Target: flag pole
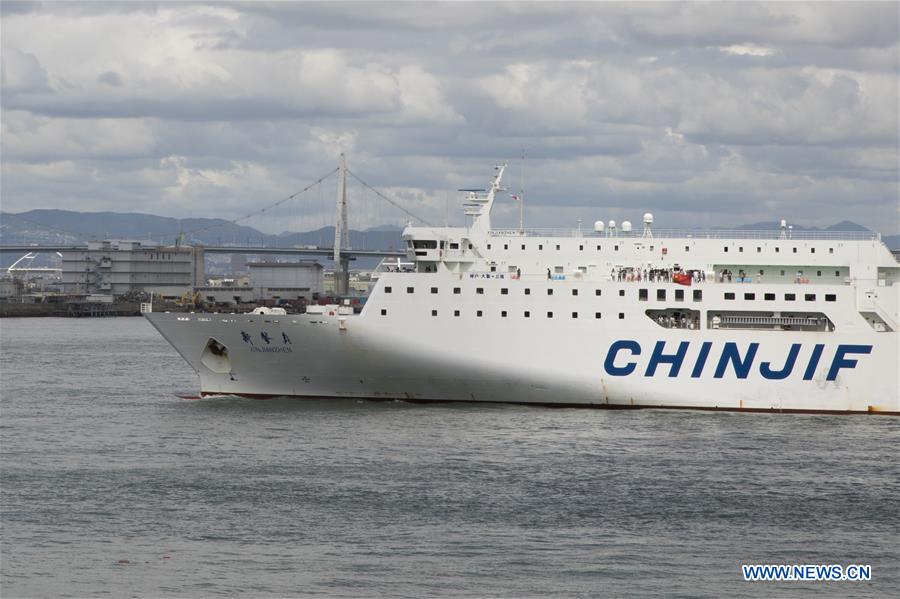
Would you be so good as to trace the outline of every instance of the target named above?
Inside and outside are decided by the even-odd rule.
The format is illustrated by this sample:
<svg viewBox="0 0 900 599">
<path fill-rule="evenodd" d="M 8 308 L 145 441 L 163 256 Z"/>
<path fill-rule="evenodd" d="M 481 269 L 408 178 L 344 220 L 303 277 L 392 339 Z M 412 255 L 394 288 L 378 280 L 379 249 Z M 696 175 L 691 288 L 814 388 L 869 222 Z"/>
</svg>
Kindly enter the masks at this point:
<svg viewBox="0 0 900 599">
<path fill-rule="evenodd" d="M 522 152 L 522 158 L 520 180 L 520 192 L 519 196 L 520 210 L 520 220 L 519 225 L 520 233 L 524 235 L 524 181 L 525 159 L 525 150 L 523 147 Z"/>
</svg>

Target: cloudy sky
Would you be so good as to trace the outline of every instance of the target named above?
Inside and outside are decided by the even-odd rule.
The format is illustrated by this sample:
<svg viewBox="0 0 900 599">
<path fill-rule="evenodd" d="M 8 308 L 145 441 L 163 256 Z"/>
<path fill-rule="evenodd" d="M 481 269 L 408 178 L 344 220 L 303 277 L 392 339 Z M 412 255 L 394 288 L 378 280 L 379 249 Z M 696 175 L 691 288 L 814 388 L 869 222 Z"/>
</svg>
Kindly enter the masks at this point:
<svg viewBox="0 0 900 599">
<path fill-rule="evenodd" d="M 898 232 L 900 81 L 900 3 L 452 3 L 26 3 L 2 2 L 2 210 L 17 212 L 39 207 L 236 218 L 294 192 L 335 167 L 339 152 L 347 152 L 350 168 L 375 187 L 433 222 L 460 223 L 457 188 L 485 184 L 496 161 L 510 160 L 513 188 L 524 174 L 530 226 L 567 226 L 600 218 L 638 221 L 645 210 L 654 212 L 659 226 L 722 226 L 783 218 L 802 225 L 828 225 L 847 218 L 890 234 Z M 246 223 L 269 232 L 323 225 L 333 214 L 334 181 Z M 356 186 L 350 212 L 354 227 L 403 222 L 404 216 Z M 495 208 L 495 224 L 515 224 L 518 207 L 506 197 Z"/>
</svg>

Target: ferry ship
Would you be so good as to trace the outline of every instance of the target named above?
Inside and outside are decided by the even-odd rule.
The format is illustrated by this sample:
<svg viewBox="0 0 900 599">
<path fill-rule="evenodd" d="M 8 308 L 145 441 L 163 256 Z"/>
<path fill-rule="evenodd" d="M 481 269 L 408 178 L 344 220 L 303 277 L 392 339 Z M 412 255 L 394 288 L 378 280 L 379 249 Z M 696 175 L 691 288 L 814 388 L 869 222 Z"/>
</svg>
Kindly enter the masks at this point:
<svg viewBox="0 0 900 599">
<path fill-rule="evenodd" d="M 655 230 L 651 213 L 643 215 L 640 231 L 627 222 L 597 221 L 590 230 L 493 229 L 489 217 L 506 167 L 498 165 L 487 189 L 467 192 L 464 205 L 469 227 L 407 227 L 403 233 L 411 266 L 379 274 L 361 313 L 346 306 L 313 306 L 304 314 L 286 314 L 264 309 L 252 314 L 149 313 L 145 315 L 199 375 L 201 396 L 348 398 L 380 400 L 494 402 L 608 408 L 668 408 L 789 413 L 880 414 L 900 415 L 898 343 L 900 264 L 875 232 L 795 231 L 784 222 L 778 231 Z"/>
</svg>

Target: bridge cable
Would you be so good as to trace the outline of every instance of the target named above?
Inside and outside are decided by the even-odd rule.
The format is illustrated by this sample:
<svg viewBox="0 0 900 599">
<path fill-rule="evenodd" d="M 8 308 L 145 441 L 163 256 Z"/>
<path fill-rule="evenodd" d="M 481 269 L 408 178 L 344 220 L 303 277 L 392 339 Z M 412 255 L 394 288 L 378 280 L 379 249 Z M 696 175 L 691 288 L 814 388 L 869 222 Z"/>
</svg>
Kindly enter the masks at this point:
<svg viewBox="0 0 900 599">
<path fill-rule="evenodd" d="M 403 212 L 413 218 L 428 226 L 434 226 L 426 220 L 406 209 L 377 190 L 361 179 L 354 173 L 347 168 L 347 173 L 351 175 L 355 179 L 364 186 L 373 192 L 378 196 Z"/>
<path fill-rule="evenodd" d="M 339 167 L 336 168 L 319 178 L 309 185 L 302 189 L 269 205 L 232 220 L 214 224 L 188 231 L 178 232 L 185 235 L 192 234 L 231 224 L 236 224 L 240 222 L 263 213 L 286 202 L 294 199 L 312 188 L 339 171 Z"/>
</svg>

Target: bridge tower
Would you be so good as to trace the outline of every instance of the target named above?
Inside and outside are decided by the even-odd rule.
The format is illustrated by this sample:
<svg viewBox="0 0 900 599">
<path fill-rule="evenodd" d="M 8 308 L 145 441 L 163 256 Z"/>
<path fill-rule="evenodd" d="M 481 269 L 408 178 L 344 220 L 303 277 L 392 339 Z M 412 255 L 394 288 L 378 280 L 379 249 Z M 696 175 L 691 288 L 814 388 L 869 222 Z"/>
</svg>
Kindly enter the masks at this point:
<svg viewBox="0 0 900 599">
<path fill-rule="evenodd" d="M 349 249 L 349 228 L 347 220 L 347 200 L 346 183 L 347 169 L 345 155 L 341 152 L 340 157 L 338 185 L 336 203 L 336 213 L 335 234 L 333 248 L 334 272 L 334 293 L 338 296 L 346 295 L 349 291 L 349 257 L 341 255 L 341 248 Z"/>
</svg>

